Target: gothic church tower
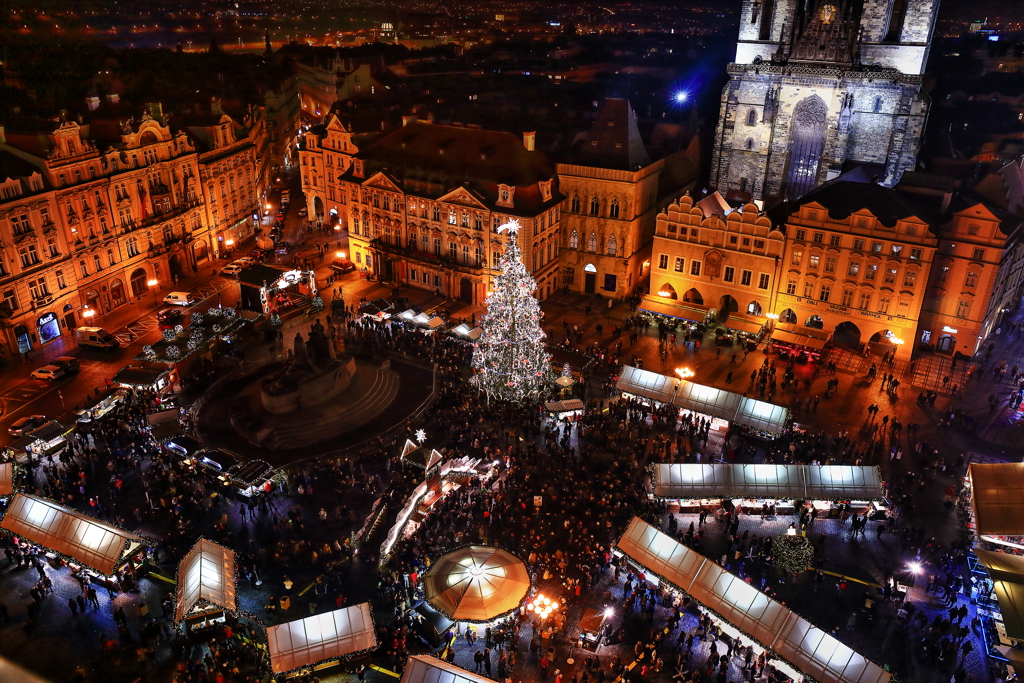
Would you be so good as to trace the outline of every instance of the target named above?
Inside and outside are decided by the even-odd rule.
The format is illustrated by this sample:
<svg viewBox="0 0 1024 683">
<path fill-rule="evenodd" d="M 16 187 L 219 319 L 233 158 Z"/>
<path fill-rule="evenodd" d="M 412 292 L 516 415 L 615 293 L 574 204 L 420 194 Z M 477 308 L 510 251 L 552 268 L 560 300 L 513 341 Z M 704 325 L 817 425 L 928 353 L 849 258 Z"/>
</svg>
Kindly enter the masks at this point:
<svg viewBox="0 0 1024 683">
<path fill-rule="evenodd" d="M 939 4 L 939 0 L 743 0 L 736 60 L 728 66 L 730 80 L 723 90 L 711 171 L 711 185 L 717 189 L 747 191 L 753 198 L 780 197 L 795 199 L 838 174 L 844 163 L 855 162 L 868 166 L 882 184 L 890 187 L 915 166 L 930 100 L 921 85 Z"/>
</svg>

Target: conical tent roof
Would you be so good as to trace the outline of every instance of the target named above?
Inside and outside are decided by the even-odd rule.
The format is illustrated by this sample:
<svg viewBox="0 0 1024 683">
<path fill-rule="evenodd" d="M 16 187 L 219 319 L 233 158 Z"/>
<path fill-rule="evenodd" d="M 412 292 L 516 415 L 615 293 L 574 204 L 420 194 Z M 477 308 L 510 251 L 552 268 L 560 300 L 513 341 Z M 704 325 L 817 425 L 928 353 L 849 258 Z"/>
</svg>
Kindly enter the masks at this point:
<svg viewBox="0 0 1024 683">
<path fill-rule="evenodd" d="M 461 621 L 488 621 L 517 608 L 522 602 L 530 588 L 531 582 L 525 563 L 502 549 L 484 546 L 468 546 L 441 556 L 435 561 L 424 577 L 426 599 L 434 607 L 454 620 Z"/>
</svg>

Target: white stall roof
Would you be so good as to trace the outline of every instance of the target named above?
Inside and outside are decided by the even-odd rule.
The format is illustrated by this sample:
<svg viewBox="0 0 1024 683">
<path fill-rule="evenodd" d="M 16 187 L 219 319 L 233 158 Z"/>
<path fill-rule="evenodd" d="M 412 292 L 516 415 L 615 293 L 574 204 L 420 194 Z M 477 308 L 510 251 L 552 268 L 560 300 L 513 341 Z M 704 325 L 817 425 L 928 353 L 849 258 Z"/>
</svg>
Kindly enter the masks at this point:
<svg viewBox="0 0 1024 683">
<path fill-rule="evenodd" d="M 429 655 L 415 655 L 408 658 L 400 683 L 494 683 L 491 679 L 472 673 L 455 665 Z"/>
<path fill-rule="evenodd" d="M 1008 637 L 1017 640 L 1024 640 L 1024 557 L 1000 552 L 987 551 L 979 548 L 974 551 L 982 564 L 986 566 L 993 581 L 1002 621 Z"/>
<path fill-rule="evenodd" d="M 442 326 L 444 323 L 443 319 L 437 317 L 433 317 L 423 324 L 427 327 L 432 330 Z"/>
<path fill-rule="evenodd" d="M 142 542 L 141 538 L 44 498 L 23 494 L 15 494 L 0 527 L 23 537 L 29 541 L 66 556 L 105 575 L 111 575 L 133 544 Z"/>
<path fill-rule="evenodd" d="M 784 431 L 788 412 L 786 408 L 747 397 L 743 397 L 732 421 L 746 426 L 776 434 Z"/>
<path fill-rule="evenodd" d="M 369 603 L 360 604 L 267 628 L 268 649 L 272 668 L 276 674 L 374 648 L 377 644 Z"/>
<path fill-rule="evenodd" d="M 741 396 L 735 393 L 687 381 L 681 381 L 673 403 L 681 408 L 728 420 L 732 419 L 740 403 Z"/>
<path fill-rule="evenodd" d="M 767 596 L 697 552 L 688 548 L 637 517 L 633 521 L 617 545 L 618 549 L 643 568 L 691 595 L 695 600 L 747 633 L 764 647 L 772 650 L 797 670 L 817 680 L 838 683 L 884 683 L 890 680 L 891 674 Z"/>
<path fill-rule="evenodd" d="M 660 374 L 630 366 L 623 366 L 616 387 L 621 391 L 665 402 L 671 402 L 677 380 Z"/>
<path fill-rule="evenodd" d="M 202 537 L 179 563 L 177 577 L 176 621 L 180 621 L 197 605 L 213 605 L 232 612 L 236 609 L 235 552 Z"/>
<path fill-rule="evenodd" d="M 411 320 L 417 324 L 427 324 L 431 317 L 427 313 L 421 312 L 415 315 Z"/>
<path fill-rule="evenodd" d="M 408 309 L 399 313 L 398 317 L 404 321 L 411 321 L 416 317 L 416 313 L 413 309 Z"/>
<path fill-rule="evenodd" d="M 0 496 L 7 496 L 13 494 L 13 463 L 9 462 L 5 463 L 0 463 Z"/>
<path fill-rule="evenodd" d="M 752 464 L 707 464 L 673 463 L 655 465 L 655 495 L 662 498 L 689 499 L 754 498 L 879 500 L 884 496 L 879 471 L 875 466 Z"/>
</svg>

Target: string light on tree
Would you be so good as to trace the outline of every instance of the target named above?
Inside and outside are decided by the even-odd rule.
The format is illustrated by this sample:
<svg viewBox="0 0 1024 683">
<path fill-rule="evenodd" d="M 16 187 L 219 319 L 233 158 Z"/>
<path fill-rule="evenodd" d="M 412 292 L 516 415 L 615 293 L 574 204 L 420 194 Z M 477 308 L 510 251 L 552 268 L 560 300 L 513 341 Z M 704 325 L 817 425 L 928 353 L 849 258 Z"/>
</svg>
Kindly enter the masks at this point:
<svg viewBox="0 0 1024 683">
<path fill-rule="evenodd" d="M 772 555 L 775 561 L 775 565 L 786 575 L 795 575 L 807 570 L 812 565 L 814 558 L 814 547 L 806 537 L 799 535 L 784 534 L 776 538 L 772 550 Z"/>
<path fill-rule="evenodd" d="M 545 351 L 539 302 L 533 295 L 537 285 L 522 261 L 517 236 L 520 227 L 517 221 L 513 220 L 497 228 L 500 233 L 507 233 L 509 238 L 500 262 L 501 273 L 495 278 L 493 291 L 486 298 L 487 311 L 481 318 L 480 326 L 482 333 L 474 346 L 472 362 L 474 375 L 471 381 L 491 399 L 521 403 L 538 397 L 544 385 L 551 361 Z"/>
</svg>

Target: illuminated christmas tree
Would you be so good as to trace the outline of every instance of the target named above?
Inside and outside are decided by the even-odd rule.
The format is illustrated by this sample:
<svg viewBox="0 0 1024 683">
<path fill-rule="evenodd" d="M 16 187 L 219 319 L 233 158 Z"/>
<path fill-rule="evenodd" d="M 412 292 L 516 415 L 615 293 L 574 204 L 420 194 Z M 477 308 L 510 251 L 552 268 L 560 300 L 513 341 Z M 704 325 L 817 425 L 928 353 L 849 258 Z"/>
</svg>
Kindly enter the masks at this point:
<svg viewBox="0 0 1024 683">
<path fill-rule="evenodd" d="M 507 232 L 509 236 L 507 247 L 500 261 L 501 274 L 495 278 L 493 291 L 486 298 L 487 311 L 481 319 L 482 334 L 474 345 L 472 361 L 474 375 L 471 381 L 491 399 L 515 402 L 521 402 L 538 398 L 549 374 L 550 360 L 545 350 L 539 303 L 533 294 L 537 284 L 522 262 L 520 249 L 517 242 L 518 222 L 513 220 L 499 228 L 499 232 Z"/>
</svg>

